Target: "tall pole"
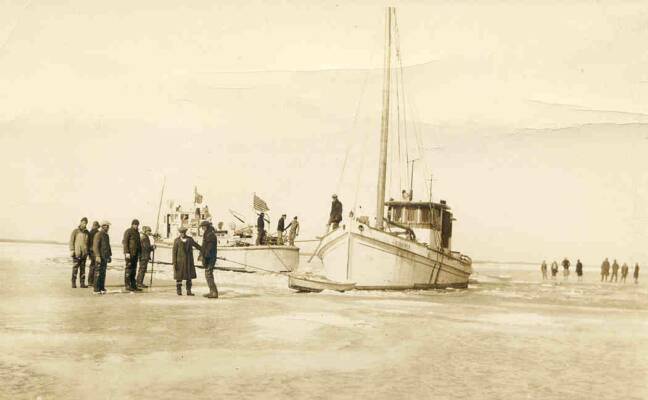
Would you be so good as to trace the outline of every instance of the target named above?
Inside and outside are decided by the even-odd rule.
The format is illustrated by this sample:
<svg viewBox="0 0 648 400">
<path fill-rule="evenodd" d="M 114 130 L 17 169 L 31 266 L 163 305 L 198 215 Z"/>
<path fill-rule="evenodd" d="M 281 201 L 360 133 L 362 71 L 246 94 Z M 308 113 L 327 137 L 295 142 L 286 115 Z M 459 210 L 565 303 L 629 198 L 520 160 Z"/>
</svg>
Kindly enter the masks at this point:
<svg viewBox="0 0 648 400">
<path fill-rule="evenodd" d="M 380 154 L 377 190 L 376 223 L 377 229 L 383 229 L 386 177 L 388 140 L 389 120 L 389 99 L 391 66 L 391 24 L 392 13 L 396 13 L 392 7 L 388 7 L 386 11 L 386 19 L 384 72 L 383 103 L 381 126 Z"/>
<path fill-rule="evenodd" d="M 163 196 L 165 187 L 166 177 L 164 177 L 163 184 L 161 192 L 158 210 L 156 222 L 156 227 L 155 234 L 157 237 L 159 230 L 159 221 L 162 203 Z"/>
</svg>

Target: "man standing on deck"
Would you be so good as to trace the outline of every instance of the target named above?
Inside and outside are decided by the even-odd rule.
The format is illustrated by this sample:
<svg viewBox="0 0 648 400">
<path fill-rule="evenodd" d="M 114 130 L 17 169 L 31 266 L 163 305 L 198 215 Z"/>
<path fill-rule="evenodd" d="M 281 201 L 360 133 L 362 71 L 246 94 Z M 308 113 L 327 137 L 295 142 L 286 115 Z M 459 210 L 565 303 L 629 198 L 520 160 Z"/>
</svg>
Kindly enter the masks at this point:
<svg viewBox="0 0 648 400">
<path fill-rule="evenodd" d="M 563 261 L 562 260 L 562 265 L 564 269 L 563 271 L 564 279 L 564 280 L 568 280 L 569 275 L 570 261 L 565 257 Z"/>
<path fill-rule="evenodd" d="M 614 281 L 615 282 L 619 281 L 618 280 L 618 274 L 619 266 L 616 259 L 615 259 L 612 265 L 612 274 L 610 278 L 610 282 Z"/>
<path fill-rule="evenodd" d="M 125 257 L 125 269 L 124 273 L 125 289 L 130 292 L 141 291 L 137 286 L 136 280 L 137 262 L 142 250 L 139 229 L 139 221 L 135 219 L 131 222 L 131 227 L 127 229 L 124 233 L 122 244 Z"/>
<path fill-rule="evenodd" d="M 335 230 L 339 227 L 339 223 L 342 221 L 342 217 L 343 207 L 336 194 L 332 194 L 332 202 L 329 221 L 328 222 L 328 226 L 330 226 L 331 230 Z"/>
<path fill-rule="evenodd" d="M 150 241 L 150 235 L 152 231 L 150 227 L 144 226 L 141 233 L 140 237 L 141 249 L 141 253 L 139 257 L 139 267 L 136 279 L 137 287 L 141 289 L 148 288 L 148 286 L 144 283 L 145 275 L 147 271 L 147 265 L 151 258 L 151 253 L 155 250 L 155 245 L 152 245 Z"/>
<path fill-rule="evenodd" d="M 547 272 L 547 265 L 545 260 L 544 259 L 541 265 L 542 278 L 543 280 L 547 280 L 548 277 Z"/>
<path fill-rule="evenodd" d="M 105 294 L 106 292 L 105 283 L 107 264 L 111 262 L 111 258 L 112 254 L 108 232 L 111 224 L 105 220 L 101 222 L 101 230 L 94 235 L 93 242 L 93 254 L 95 258 L 95 263 L 94 294 Z"/>
<path fill-rule="evenodd" d="M 265 225 L 264 216 L 264 212 L 260 212 L 260 213 L 257 219 L 257 234 L 256 245 L 261 245 L 264 243 L 265 235 L 265 231 L 264 227 Z"/>
<path fill-rule="evenodd" d="M 96 263 L 94 255 L 93 246 L 93 242 L 95 234 L 99 231 L 100 226 L 98 221 L 93 221 L 92 228 L 89 232 L 88 239 L 88 250 L 90 261 L 88 276 L 87 282 L 87 286 L 92 287 L 94 286 L 94 282 Z"/>
<path fill-rule="evenodd" d="M 277 244 L 279 245 L 283 245 L 283 238 L 285 227 L 285 222 L 286 214 L 282 214 L 281 218 L 278 220 L 277 229 Z"/>
<path fill-rule="evenodd" d="M 638 284 L 639 272 L 640 269 L 638 263 L 636 263 L 634 269 L 633 273 L 634 283 L 637 284 Z"/>
<path fill-rule="evenodd" d="M 583 266 L 579 258 L 577 261 L 576 267 L 577 279 L 580 283 L 582 281 L 583 271 Z"/>
<path fill-rule="evenodd" d="M 606 281 L 607 281 L 609 273 L 610 265 L 610 264 L 607 257 L 606 257 L 601 265 L 601 282 Z"/>
<path fill-rule="evenodd" d="M 77 288 L 76 283 L 77 273 L 80 272 L 79 277 L 80 287 L 83 288 L 87 287 L 85 283 L 85 265 L 88 254 L 88 246 L 89 248 L 88 237 L 89 233 L 86 228 L 88 220 L 85 216 L 80 220 L 80 225 L 72 231 L 69 242 L 70 255 L 74 263 L 72 271 L 71 284 L 72 288 Z"/>
<path fill-rule="evenodd" d="M 208 298 L 218 298 L 218 293 L 217 286 L 214 279 L 214 270 L 217 257 L 217 238 L 215 230 L 211 223 L 207 221 L 204 221 L 200 223 L 204 230 L 203 239 L 201 247 L 201 254 L 203 265 L 205 269 L 205 276 L 210 292 L 207 294 L 202 295 Z"/>
<path fill-rule="evenodd" d="M 295 239 L 299 234 L 299 225 L 298 218 L 296 215 L 293 220 L 285 229 L 289 229 L 288 239 L 289 245 L 294 247 L 294 243 Z"/>
</svg>

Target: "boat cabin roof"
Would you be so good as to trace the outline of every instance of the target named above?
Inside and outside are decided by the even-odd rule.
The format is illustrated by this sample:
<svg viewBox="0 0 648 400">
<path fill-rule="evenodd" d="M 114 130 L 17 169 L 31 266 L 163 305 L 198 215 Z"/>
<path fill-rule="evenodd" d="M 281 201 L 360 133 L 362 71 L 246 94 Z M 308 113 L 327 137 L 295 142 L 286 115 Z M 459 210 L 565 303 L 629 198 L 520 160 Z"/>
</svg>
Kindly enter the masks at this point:
<svg viewBox="0 0 648 400">
<path fill-rule="evenodd" d="M 411 209 L 430 209 L 430 208 L 442 210 L 450 210 L 450 208 L 447 204 L 443 203 L 426 202 L 404 201 L 388 201 L 384 204 L 389 207 L 399 207 Z"/>
</svg>

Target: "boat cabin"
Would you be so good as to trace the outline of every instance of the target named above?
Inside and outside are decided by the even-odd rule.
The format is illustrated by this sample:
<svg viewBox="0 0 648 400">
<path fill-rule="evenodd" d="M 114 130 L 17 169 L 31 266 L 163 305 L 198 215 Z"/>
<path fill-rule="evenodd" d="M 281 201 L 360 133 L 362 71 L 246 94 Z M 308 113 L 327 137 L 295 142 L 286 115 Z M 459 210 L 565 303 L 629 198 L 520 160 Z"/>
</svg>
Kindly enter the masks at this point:
<svg viewBox="0 0 648 400">
<path fill-rule="evenodd" d="M 191 236 L 199 236 L 200 223 L 205 220 L 211 222 L 211 215 L 209 211 L 208 206 L 200 207 L 197 206 L 190 210 L 183 209 L 181 205 L 171 206 L 165 215 L 165 239 L 173 239 L 177 234 L 177 229 L 182 226 L 188 229 L 187 234 Z"/>
<path fill-rule="evenodd" d="M 444 199 L 440 203 L 428 202 L 402 201 L 395 201 L 391 200 L 384 203 L 387 208 L 387 220 L 388 224 L 398 227 L 411 230 L 418 229 L 430 231 L 430 246 L 436 246 L 437 237 L 440 236 L 440 241 L 439 245 L 444 249 L 450 249 L 453 216 Z"/>
</svg>

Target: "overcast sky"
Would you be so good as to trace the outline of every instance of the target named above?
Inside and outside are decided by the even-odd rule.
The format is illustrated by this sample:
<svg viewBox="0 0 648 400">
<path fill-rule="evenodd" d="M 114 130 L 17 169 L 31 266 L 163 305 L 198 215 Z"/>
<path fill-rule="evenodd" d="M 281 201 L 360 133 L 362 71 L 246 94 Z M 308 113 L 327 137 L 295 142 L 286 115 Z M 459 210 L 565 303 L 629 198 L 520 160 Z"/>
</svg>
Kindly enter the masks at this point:
<svg viewBox="0 0 648 400">
<path fill-rule="evenodd" d="M 250 214 L 253 191 L 269 202 L 271 212 L 301 216 L 304 236 L 320 235 L 327 218 L 331 192 L 339 192 L 347 210 L 354 204 L 359 162 L 364 160 L 358 204 L 374 207 L 375 163 L 379 135 L 384 24 L 384 4 L 377 2 L 252 2 L 86 1 L 0 1 L 0 156 L 3 160 L 0 237 L 65 240 L 82 216 L 111 219 L 118 237 L 134 216 L 154 227 L 163 176 L 167 176 L 167 197 L 189 202 L 195 184 L 219 220 L 229 220 L 228 208 Z M 426 198 L 425 180 L 433 172 L 433 197 L 447 199 L 456 214 L 453 247 L 478 259 L 535 260 L 571 257 L 597 264 L 603 256 L 648 264 L 648 9 L 643 2 L 413 2 L 396 2 L 407 98 L 413 105 L 411 116 L 420 132 L 425 161 L 416 166 L 415 197 Z M 350 155 L 344 172 L 342 166 L 348 149 Z M 393 197 L 399 184 L 391 184 Z"/>
</svg>

